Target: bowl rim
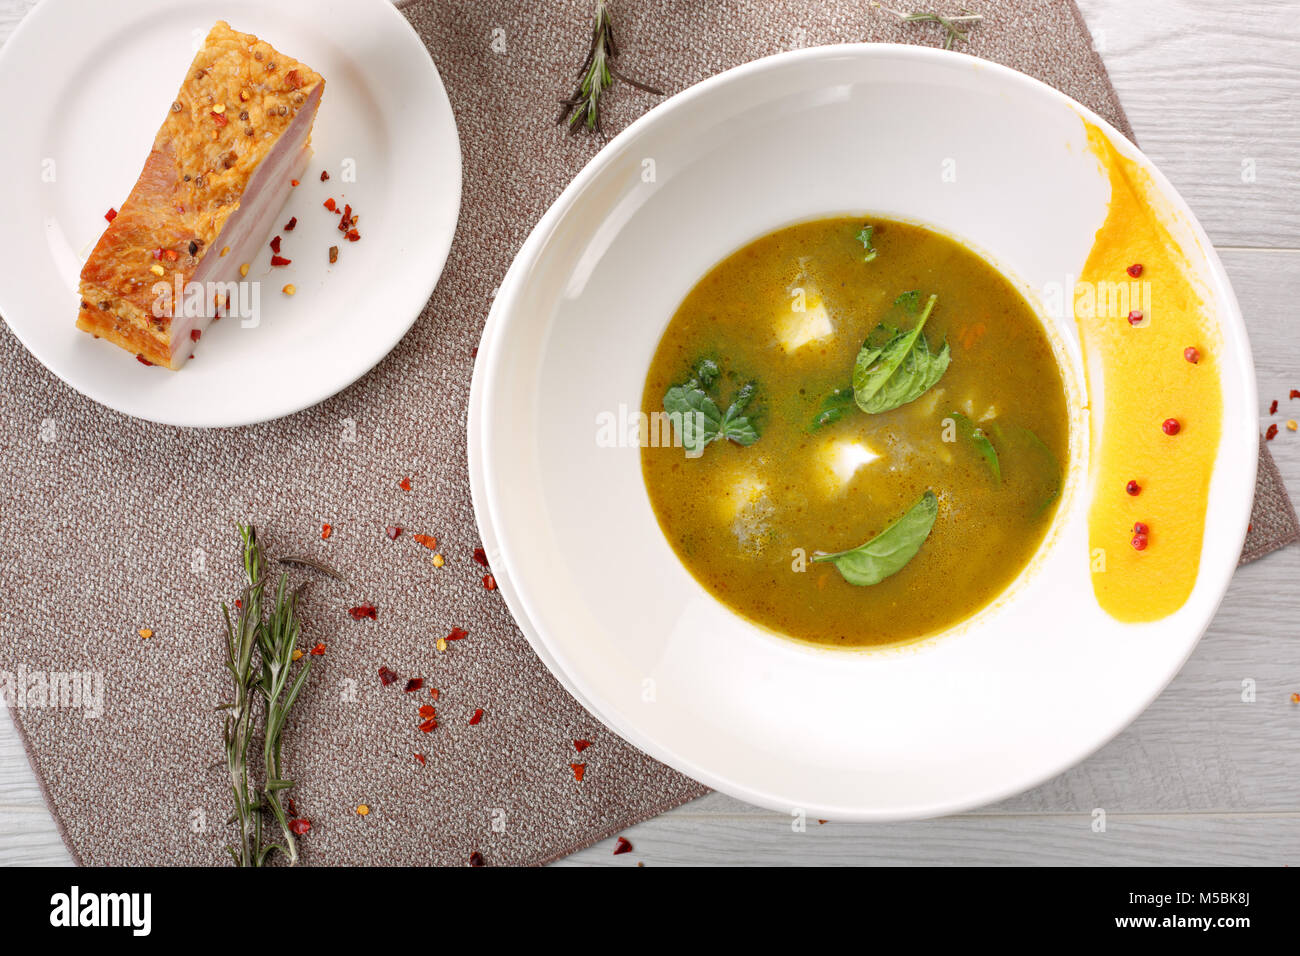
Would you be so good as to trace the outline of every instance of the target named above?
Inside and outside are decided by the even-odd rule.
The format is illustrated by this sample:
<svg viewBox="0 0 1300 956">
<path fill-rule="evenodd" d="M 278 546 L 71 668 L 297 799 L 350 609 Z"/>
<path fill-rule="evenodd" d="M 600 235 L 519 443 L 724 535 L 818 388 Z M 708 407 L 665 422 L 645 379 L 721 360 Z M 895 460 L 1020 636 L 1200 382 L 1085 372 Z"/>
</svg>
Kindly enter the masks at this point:
<svg viewBox="0 0 1300 956">
<path fill-rule="evenodd" d="M 491 391 L 492 358 L 503 345 L 508 314 L 514 310 L 522 278 L 536 261 L 578 195 L 646 128 L 681 107 L 725 86 L 805 60 L 842 57 L 900 57 L 925 64 L 966 63 L 1054 100 L 1102 130 L 1121 154 L 1140 163 L 1160 193 L 1188 212 L 1186 225 L 1205 258 L 1210 288 L 1221 295 L 1225 308 L 1218 313 L 1219 327 L 1239 335 L 1242 347 L 1235 357 L 1241 374 L 1245 409 L 1252 413 L 1258 403 L 1256 377 L 1248 333 L 1235 292 L 1215 248 L 1184 198 L 1140 148 L 1099 114 L 1042 81 L 996 62 L 956 51 L 894 43 L 851 43 L 808 47 L 759 58 L 708 77 L 657 104 L 610 139 L 563 190 L 533 228 L 501 281 L 486 323 L 475 362 L 467 414 L 467 447 L 472 501 L 481 537 L 493 564 L 502 568 L 496 582 L 515 620 L 532 647 L 561 685 L 606 727 L 653 758 L 706 785 L 751 804 L 784 813 L 791 805 L 670 751 L 624 723 L 608 720 L 602 698 L 573 676 L 533 622 L 529 600 L 515 585 L 515 572 L 492 523 L 494 494 L 487 478 L 491 457 L 483 440 L 485 422 L 491 420 L 487 398 Z M 1130 726 L 1168 686 L 1188 660 L 1215 617 L 1232 579 L 1231 569 L 1213 586 L 1211 606 L 1183 651 L 1153 689 L 1095 737 L 1091 746 L 1072 748 L 1009 782 L 903 810 L 870 810 L 805 802 L 800 808 L 820 818 L 852 822 L 881 822 L 932 818 L 986 806 L 1033 789 L 1089 758 Z M 1249 455 L 1243 485 L 1252 491 L 1238 502 L 1234 556 L 1244 543 L 1257 476 L 1258 452 Z M 1225 419 L 1218 455 L 1222 455 L 1233 423 Z"/>
</svg>

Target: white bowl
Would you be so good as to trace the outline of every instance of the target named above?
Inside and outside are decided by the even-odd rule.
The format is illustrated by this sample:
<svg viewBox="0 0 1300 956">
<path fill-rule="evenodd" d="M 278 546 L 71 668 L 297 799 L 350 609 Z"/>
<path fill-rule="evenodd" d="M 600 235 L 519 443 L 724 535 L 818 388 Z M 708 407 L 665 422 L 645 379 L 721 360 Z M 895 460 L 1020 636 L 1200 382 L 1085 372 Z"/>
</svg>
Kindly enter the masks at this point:
<svg viewBox="0 0 1300 956">
<path fill-rule="evenodd" d="M 807 49 L 754 62 L 705 81 L 659 106 L 614 139 L 575 179 L 529 237 L 499 291 L 477 360 L 470 411 L 469 447 L 476 512 L 495 576 L 512 611 L 543 661 L 594 715 L 637 747 L 702 782 L 757 805 L 831 819 L 887 821 L 956 812 L 1031 788 L 1082 759 L 1129 724 L 1171 680 L 1211 620 L 1236 564 L 1248 520 L 1256 464 L 1255 383 L 1246 332 L 1224 271 L 1199 225 L 1164 177 L 1112 127 L 1060 93 L 1016 72 L 964 55 L 887 44 Z M 921 222 L 959 237 L 986 254 L 1031 295 L 1078 276 L 1106 210 L 1109 184 L 1087 144 L 1083 117 L 1103 128 L 1120 150 L 1147 169 L 1166 198 L 1221 324 L 1225 431 L 1212 483 L 1199 579 L 1184 608 L 1155 624 L 1121 625 L 1098 609 L 1087 564 L 1088 459 L 1085 384 L 1074 320 L 1046 317 L 1072 393 L 1072 462 L 1057 520 L 1030 568 L 997 603 L 962 625 L 919 644 L 869 653 L 822 650 L 770 634 L 720 605 L 682 567 L 658 527 L 644 487 L 637 447 L 599 447 L 598 415 L 638 408 L 649 361 L 669 318 L 694 283 L 726 254 L 783 225 L 824 215 L 869 213 Z"/>
</svg>

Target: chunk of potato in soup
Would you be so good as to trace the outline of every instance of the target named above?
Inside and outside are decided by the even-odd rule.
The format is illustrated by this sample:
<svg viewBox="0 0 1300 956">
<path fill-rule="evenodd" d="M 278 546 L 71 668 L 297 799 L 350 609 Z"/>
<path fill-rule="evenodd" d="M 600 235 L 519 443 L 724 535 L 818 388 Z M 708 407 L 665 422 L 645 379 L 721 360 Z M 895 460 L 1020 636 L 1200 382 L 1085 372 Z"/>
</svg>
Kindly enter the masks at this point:
<svg viewBox="0 0 1300 956">
<path fill-rule="evenodd" d="M 1031 307 L 1004 275 L 957 241 L 917 225 L 868 217 L 825 219 L 788 227 L 751 243 L 716 266 L 691 291 L 668 325 L 650 367 L 641 404 L 647 417 L 663 414 L 668 389 L 686 383 L 703 391 L 722 414 L 745 384 L 754 383 L 753 399 L 741 410 L 759 436 L 747 445 L 720 435 L 695 455 L 652 438 L 641 453 L 645 482 L 661 528 L 684 565 L 707 590 L 738 613 L 772 630 L 806 641 L 835 646 L 874 646 L 914 640 L 947 628 L 989 604 L 1014 580 L 1036 551 L 1053 517 L 1067 462 L 1069 421 L 1063 378 L 1048 337 Z M 880 322 L 908 332 L 931 296 L 937 297 L 921 332 L 932 355 L 948 344 L 951 359 L 941 378 L 920 397 L 871 415 L 854 405 L 849 388 L 859 351 Z M 850 584 L 832 562 L 810 560 L 819 553 L 846 551 L 867 542 L 904 514 L 929 489 L 938 498 L 938 515 L 928 536 L 902 569 L 869 586 Z M 827 398 L 840 390 L 839 419 L 815 424 Z M 707 385 L 694 372 L 705 359 L 720 371 Z"/>
</svg>

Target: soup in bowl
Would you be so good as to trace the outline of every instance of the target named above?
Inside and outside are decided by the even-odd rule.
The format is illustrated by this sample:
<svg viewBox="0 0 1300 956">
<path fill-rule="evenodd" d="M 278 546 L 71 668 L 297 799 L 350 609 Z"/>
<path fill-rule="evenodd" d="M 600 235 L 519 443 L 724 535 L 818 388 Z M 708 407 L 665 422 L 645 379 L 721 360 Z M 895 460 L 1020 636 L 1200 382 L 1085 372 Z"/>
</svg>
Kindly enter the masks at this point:
<svg viewBox="0 0 1300 956">
<path fill-rule="evenodd" d="M 652 757 L 749 802 L 826 819 L 885 820 L 950 813 L 1011 795 L 1079 761 L 1133 720 L 1175 674 L 1213 615 L 1239 556 L 1253 491 L 1257 425 L 1250 349 L 1226 275 L 1190 211 L 1146 157 L 1101 119 L 1052 89 L 994 64 L 942 51 L 866 45 L 799 51 L 732 70 L 673 97 L 614 138 L 572 182 L 530 235 L 501 283 L 477 358 L 469 412 L 469 470 L 482 540 L 498 590 L 541 661 L 596 719 Z"/>
<path fill-rule="evenodd" d="M 784 228 L 746 245 L 712 269 L 692 290 L 668 324 L 647 376 L 642 408 L 647 429 L 642 456 L 646 487 L 660 525 L 682 563 L 718 600 L 769 629 L 806 641 L 833 646 L 881 646 L 924 637 L 948 627 L 986 606 L 1025 569 L 1056 513 L 1069 450 L 1067 393 L 1057 355 L 1034 309 L 1010 280 L 959 241 L 921 226 L 872 216 L 824 219 Z"/>
</svg>

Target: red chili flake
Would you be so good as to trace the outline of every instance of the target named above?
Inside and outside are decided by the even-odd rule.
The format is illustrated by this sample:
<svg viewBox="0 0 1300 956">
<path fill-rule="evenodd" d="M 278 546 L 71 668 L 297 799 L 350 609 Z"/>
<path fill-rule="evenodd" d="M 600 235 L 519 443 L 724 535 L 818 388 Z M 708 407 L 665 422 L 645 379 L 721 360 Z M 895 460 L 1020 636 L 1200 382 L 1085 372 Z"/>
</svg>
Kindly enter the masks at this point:
<svg viewBox="0 0 1300 956">
<path fill-rule="evenodd" d="M 393 671 L 386 666 L 381 666 L 377 672 L 383 686 L 388 686 L 398 680 L 398 674 Z"/>
<path fill-rule="evenodd" d="M 435 537 L 425 534 L 416 534 L 412 536 L 415 541 L 427 548 L 432 550 L 436 549 L 438 543 Z"/>
<path fill-rule="evenodd" d="M 347 233 L 345 238 L 351 242 L 359 241 L 360 237 L 359 232 L 355 229 L 350 229 Z"/>
<path fill-rule="evenodd" d="M 218 113 L 213 111 L 209 114 L 213 117 L 215 124 L 219 127 L 224 127 L 228 124 L 228 120 L 223 113 Z"/>
<path fill-rule="evenodd" d="M 1137 278 L 1141 276 L 1143 272 L 1143 265 L 1139 263 L 1135 263 L 1127 267 L 1126 272 L 1130 277 Z"/>
<path fill-rule="evenodd" d="M 1265 434 L 1265 439 L 1270 441 L 1274 439 L 1278 433 L 1278 427 L 1276 423 L 1269 425 L 1269 426 Z"/>
<path fill-rule="evenodd" d="M 297 217 L 292 217 L 290 221 L 283 227 L 284 231 L 292 231 L 296 228 L 297 222 Z"/>
<path fill-rule="evenodd" d="M 583 739 L 579 739 L 573 741 L 576 752 L 581 752 L 591 745 L 590 741 Z"/>
<path fill-rule="evenodd" d="M 409 477 L 404 477 L 399 483 L 399 487 L 404 491 L 411 491 L 411 483 Z"/>
<path fill-rule="evenodd" d="M 483 575 L 483 585 L 486 590 L 491 591 L 495 591 L 497 588 L 496 580 L 492 574 Z"/>
<path fill-rule="evenodd" d="M 361 620 L 365 618 L 376 619 L 377 614 L 377 610 L 375 606 L 368 604 L 350 608 L 348 613 L 356 620 Z"/>
<path fill-rule="evenodd" d="M 1136 496 L 1141 493 L 1142 489 L 1136 480 L 1130 480 L 1126 486 L 1126 492 L 1131 496 Z"/>
<path fill-rule="evenodd" d="M 618 837 L 616 846 L 613 852 L 613 855 L 620 855 L 633 851 L 633 845 L 623 836 Z"/>
<path fill-rule="evenodd" d="M 1198 350 L 1194 347 L 1187 347 L 1183 354 L 1186 361 L 1192 364 L 1196 364 L 1199 362 L 1200 354 Z"/>
<path fill-rule="evenodd" d="M 432 732 L 438 726 L 435 719 L 430 718 L 422 722 L 419 726 L 420 731 L 427 734 Z"/>
<path fill-rule="evenodd" d="M 309 820 L 305 819 L 294 819 L 289 822 L 289 829 L 296 835 L 302 836 L 311 829 L 311 824 Z"/>
<path fill-rule="evenodd" d="M 436 716 L 436 710 L 432 705 L 426 704 L 420 707 L 418 712 L 420 717 L 423 719 L 430 719 Z"/>
<path fill-rule="evenodd" d="M 1278 407 L 1278 400 L 1273 400 L 1270 405 L 1269 410 L 1269 414 L 1276 414 Z"/>
<path fill-rule="evenodd" d="M 270 247 L 274 253 L 279 254 L 281 251 L 281 247 L 282 237 L 277 235 L 271 240 Z"/>
<path fill-rule="evenodd" d="M 414 753 L 414 759 L 422 766 L 426 766 L 427 762 L 425 757 L 422 753 Z"/>
<path fill-rule="evenodd" d="M 476 851 L 470 855 L 469 862 L 469 867 L 481 867 L 485 866 L 484 858 L 480 852 Z"/>
<path fill-rule="evenodd" d="M 484 548 L 479 547 L 474 549 L 473 556 L 474 560 L 485 567 L 489 567 L 488 559 Z"/>
<path fill-rule="evenodd" d="M 1290 699 L 1293 704 L 1300 704 L 1300 693 L 1292 693 Z"/>
<path fill-rule="evenodd" d="M 424 685 L 424 679 L 419 677 L 408 680 L 403 692 L 410 693 L 422 689 Z"/>
<path fill-rule="evenodd" d="M 1300 390 L 1292 389 L 1289 394 L 1289 398 L 1293 400 L 1299 398 L 1300 398 Z"/>
<path fill-rule="evenodd" d="M 339 247 L 335 246 L 331 246 L 329 249 L 329 261 L 332 265 L 337 262 L 339 253 Z"/>
<path fill-rule="evenodd" d="M 320 180 L 322 182 L 328 181 L 330 177 L 327 171 L 322 170 Z"/>
<path fill-rule="evenodd" d="M 327 539 L 331 536 L 332 532 L 332 526 L 329 524 L 322 524 L 321 539 Z"/>
<path fill-rule="evenodd" d="M 323 656 L 326 651 L 326 645 L 322 642 L 311 649 L 310 653 L 315 656 Z"/>
<path fill-rule="evenodd" d="M 138 354 L 136 356 L 137 361 L 146 366 L 152 367 L 154 363 L 153 363 L 146 359 L 142 355 Z"/>
<path fill-rule="evenodd" d="M 242 607 L 242 602 L 240 599 L 236 599 L 234 603 L 236 609 L 241 611 Z"/>
<path fill-rule="evenodd" d="M 454 627 L 448 635 L 447 634 L 446 640 L 451 641 L 458 641 L 468 637 L 468 632 L 460 627 Z"/>
<path fill-rule="evenodd" d="M 195 330 L 191 330 L 190 335 L 192 341 L 196 342 L 200 340 L 202 332 L 197 329 L 193 329 Z"/>
<path fill-rule="evenodd" d="M 333 198 L 328 198 L 324 203 L 325 208 L 334 213 L 337 209 L 335 201 Z"/>
<path fill-rule="evenodd" d="M 297 811 L 296 806 L 292 797 L 289 797 L 287 803 L 288 812 L 291 817 L 297 817 Z"/>
<path fill-rule="evenodd" d="M 110 208 L 105 214 L 104 218 L 110 223 L 117 217 L 118 211 L 114 208 Z"/>
<path fill-rule="evenodd" d="M 586 765 L 585 763 L 571 763 L 570 766 L 575 778 L 576 782 L 582 782 L 585 773 Z"/>
<path fill-rule="evenodd" d="M 394 540 L 402 534 L 403 529 L 398 526 L 386 526 L 386 535 L 391 539 Z"/>
<path fill-rule="evenodd" d="M 292 260 L 278 255 L 273 255 L 271 259 L 271 265 L 274 267 L 283 267 L 291 264 Z"/>
<path fill-rule="evenodd" d="M 1177 435 L 1181 429 L 1181 424 L 1177 419 L 1169 418 L 1162 423 L 1162 428 L 1165 434 L 1171 436 Z"/>
<path fill-rule="evenodd" d="M 294 180 L 291 180 L 291 186 L 296 188 L 296 187 L 300 185 L 300 181 L 296 179 L 292 179 Z"/>
<path fill-rule="evenodd" d="M 429 692 L 431 697 L 435 701 L 439 699 L 439 692 L 438 688 L 431 688 Z"/>
<path fill-rule="evenodd" d="M 349 203 L 345 205 L 339 224 L 339 230 L 345 233 L 350 226 L 352 221 L 352 208 Z"/>
<path fill-rule="evenodd" d="M 484 714 L 484 710 L 481 708 L 476 709 L 469 721 L 469 725 L 476 725 L 481 722 Z"/>
<path fill-rule="evenodd" d="M 162 252 L 162 258 L 170 262 L 175 262 L 179 260 L 179 255 L 175 250 L 167 249 Z"/>
</svg>

